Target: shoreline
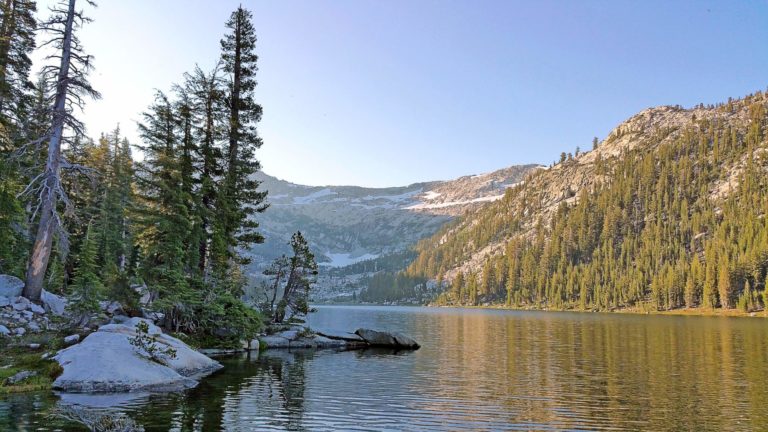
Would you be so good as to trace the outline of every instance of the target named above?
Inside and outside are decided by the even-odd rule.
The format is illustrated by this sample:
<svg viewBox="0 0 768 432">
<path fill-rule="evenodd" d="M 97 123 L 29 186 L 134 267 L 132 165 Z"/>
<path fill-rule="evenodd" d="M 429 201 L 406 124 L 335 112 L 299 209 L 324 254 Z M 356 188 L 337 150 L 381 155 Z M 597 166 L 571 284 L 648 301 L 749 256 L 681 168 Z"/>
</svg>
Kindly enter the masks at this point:
<svg viewBox="0 0 768 432">
<path fill-rule="evenodd" d="M 364 303 L 317 303 L 312 306 L 363 306 L 386 307 L 417 307 L 440 308 L 469 309 L 494 310 L 520 311 L 539 312 L 569 312 L 591 314 L 617 314 L 663 316 L 690 316 L 713 317 L 756 318 L 768 318 L 768 311 L 764 310 L 762 311 L 744 312 L 737 309 L 730 309 L 726 310 L 720 309 L 686 308 L 661 311 L 655 310 L 649 311 L 631 308 L 625 308 L 613 310 L 597 310 L 528 308 L 522 307 L 511 307 L 504 305 L 491 304 L 487 305 L 442 305 L 426 304 L 422 305 L 406 304 L 386 304 Z"/>
</svg>

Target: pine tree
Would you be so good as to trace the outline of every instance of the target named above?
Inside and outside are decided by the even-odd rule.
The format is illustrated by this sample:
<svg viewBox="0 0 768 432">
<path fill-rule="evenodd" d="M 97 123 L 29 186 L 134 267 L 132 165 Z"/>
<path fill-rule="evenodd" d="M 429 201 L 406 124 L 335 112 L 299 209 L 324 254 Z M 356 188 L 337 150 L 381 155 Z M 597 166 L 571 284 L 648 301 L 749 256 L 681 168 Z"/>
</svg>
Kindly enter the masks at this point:
<svg viewBox="0 0 768 432">
<path fill-rule="evenodd" d="M 97 243 L 94 237 L 92 226 L 89 224 L 78 260 L 75 276 L 71 288 L 72 310 L 81 315 L 85 315 L 99 310 L 99 301 L 103 298 L 104 288 L 98 275 L 99 271 L 97 261 Z"/>
<path fill-rule="evenodd" d="M 144 154 L 144 160 L 137 164 L 137 184 L 140 207 L 136 219 L 139 226 L 138 241 L 143 257 L 141 272 L 144 279 L 153 290 L 159 307 L 165 311 L 170 327 L 179 329 L 188 318 L 193 304 L 197 301 L 188 279 L 191 221 L 186 202 L 190 198 L 183 193 L 176 130 L 176 120 L 171 102 L 162 92 L 157 92 L 154 104 L 143 115 L 144 121 L 138 125 L 143 143 L 141 147 Z"/>
<path fill-rule="evenodd" d="M 717 273 L 714 254 L 713 252 L 708 254 L 705 269 L 705 276 L 702 297 L 702 306 L 709 309 L 715 308 L 717 304 L 717 293 L 716 289 L 717 279 Z"/>
<path fill-rule="evenodd" d="M 764 283 L 764 288 L 762 293 L 763 307 L 765 311 L 768 311 L 768 275 L 766 275 L 766 279 Z"/>
<path fill-rule="evenodd" d="M 36 28 L 36 22 L 33 15 L 35 11 L 35 2 L 28 0 L 5 0 L 0 5 L 0 272 L 22 276 L 25 268 L 28 246 L 25 233 L 26 227 L 26 218 L 23 203 L 18 197 L 27 181 L 19 165 L 28 165 L 29 156 L 15 153 L 28 140 L 29 132 L 26 126 L 29 116 L 29 105 L 31 101 L 29 74 L 31 63 L 29 55 L 35 46 L 34 32 Z"/>
<path fill-rule="evenodd" d="M 10 274 L 19 276 L 23 274 L 24 264 L 26 253 L 22 228 L 24 220 L 24 211 L 16 195 L 22 190 L 17 173 L 10 167 L 10 163 L 5 160 L 0 160 L 0 273 Z"/>
<path fill-rule="evenodd" d="M 62 186 L 61 177 L 62 168 L 77 168 L 66 163 L 62 164 L 61 151 L 63 144 L 71 141 L 72 137 L 65 134 L 66 130 L 70 130 L 74 135 L 83 135 L 84 129 L 83 123 L 74 116 L 75 109 L 82 109 L 85 97 L 97 98 L 100 96 L 87 81 L 87 75 L 92 68 L 90 56 L 85 54 L 75 33 L 88 19 L 75 9 L 76 0 L 69 0 L 67 4 L 63 2 L 52 10 L 53 16 L 39 27 L 53 34 L 48 43 L 60 50 L 60 66 L 48 65 L 43 68 L 42 73 L 47 79 L 54 80 L 56 89 L 51 115 L 50 135 L 38 138 L 48 141 L 45 169 L 27 189 L 41 198 L 37 204 L 39 217 L 37 233 L 30 255 L 23 295 L 33 301 L 39 301 L 48 264 L 50 258 L 54 235 L 58 234 L 66 250 L 66 235 L 57 208 L 57 203 L 62 202 L 67 205 L 69 200 Z"/>
<path fill-rule="evenodd" d="M 718 291 L 721 307 L 724 309 L 728 309 L 732 308 L 732 285 L 729 272 L 729 263 L 726 257 L 722 257 L 718 266 Z"/>
<path fill-rule="evenodd" d="M 275 307 L 272 318 L 273 322 L 280 323 L 292 317 L 297 314 L 304 315 L 309 312 L 309 292 L 317 274 L 317 264 L 306 240 L 300 232 L 295 232 L 291 238 L 290 245 L 293 253 L 283 274 L 287 278 L 282 293 L 281 299 Z M 276 281 L 280 274 L 276 272 Z M 279 286 L 279 281 L 277 281 L 275 287 Z M 286 316 L 289 310 L 291 315 Z"/>
<path fill-rule="evenodd" d="M 24 120 L 23 118 L 30 100 L 29 90 L 33 87 L 29 80 L 29 73 L 32 63 L 29 55 L 35 47 L 35 33 L 37 25 L 34 15 L 36 11 L 36 3 L 31 0 L 5 0 L 0 5 L 1 18 L 0 23 L 0 149 L 3 145 L 2 141 L 12 141 L 19 138 L 14 135 L 24 132 L 18 128 Z"/>
<path fill-rule="evenodd" d="M 455 301 L 455 303 L 459 304 L 463 303 L 464 299 L 464 295 L 465 289 L 464 291 L 465 280 L 463 272 L 459 272 L 455 277 L 452 282 L 451 287 Z"/>
<path fill-rule="evenodd" d="M 254 91 L 256 86 L 257 58 L 255 52 L 256 36 L 250 12 L 239 6 L 232 14 L 226 25 L 229 32 L 221 42 L 224 71 L 230 75 L 230 88 L 226 99 L 229 111 L 227 162 L 225 177 L 219 203 L 219 222 L 222 229 L 220 234 L 230 259 L 241 262 L 248 262 L 244 258 L 236 256 L 236 248 L 240 247 L 245 248 L 252 244 L 263 242 L 263 237 L 257 232 L 258 224 L 253 218 L 254 214 L 265 210 L 266 191 L 258 191 L 259 182 L 253 178 L 253 174 L 261 167 L 255 156 L 255 151 L 263 144 L 256 131 L 256 123 L 261 119 L 262 107 L 254 102 Z"/>
<path fill-rule="evenodd" d="M 220 143 L 226 132 L 226 109 L 224 105 L 224 84 L 218 68 L 206 74 L 198 66 L 193 73 L 185 75 L 184 94 L 188 95 L 192 124 L 190 137 L 196 141 L 197 165 L 194 176 L 199 184 L 199 189 L 196 193 L 200 198 L 200 204 L 197 209 L 200 226 L 200 235 L 198 251 L 198 267 L 201 274 L 206 275 L 212 262 L 215 272 L 222 275 L 228 263 L 226 244 L 218 238 L 217 234 L 221 233 L 223 229 L 213 224 L 219 201 L 219 188 L 217 184 L 223 174 L 223 154 L 220 147 Z M 183 173 L 182 177 L 185 182 L 189 174 Z M 188 146 L 184 145 L 186 155 Z"/>
</svg>

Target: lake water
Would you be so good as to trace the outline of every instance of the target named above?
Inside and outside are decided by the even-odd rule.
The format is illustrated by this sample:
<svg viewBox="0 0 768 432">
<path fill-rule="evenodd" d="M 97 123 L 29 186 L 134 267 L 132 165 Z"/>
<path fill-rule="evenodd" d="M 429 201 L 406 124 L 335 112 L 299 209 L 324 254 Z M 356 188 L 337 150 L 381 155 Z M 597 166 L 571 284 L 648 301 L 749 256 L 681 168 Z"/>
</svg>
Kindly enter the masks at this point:
<svg viewBox="0 0 768 432">
<path fill-rule="evenodd" d="M 768 430 L 768 323 L 765 319 L 633 315 L 395 307 L 328 307 L 322 307 L 310 317 L 310 325 L 348 330 L 360 327 L 401 331 L 414 337 L 423 347 L 416 352 L 366 351 L 278 352 L 224 359 L 225 369 L 203 381 L 198 387 L 181 394 L 110 396 L 29 394 L 0 399 L 0 430 L 79 430 L 48 414 L 56 404 L 79 404 L 94 410 L 120 409 L 150 431 L 353 430 L 626 430 L 677 431 Z"/>
</svg>

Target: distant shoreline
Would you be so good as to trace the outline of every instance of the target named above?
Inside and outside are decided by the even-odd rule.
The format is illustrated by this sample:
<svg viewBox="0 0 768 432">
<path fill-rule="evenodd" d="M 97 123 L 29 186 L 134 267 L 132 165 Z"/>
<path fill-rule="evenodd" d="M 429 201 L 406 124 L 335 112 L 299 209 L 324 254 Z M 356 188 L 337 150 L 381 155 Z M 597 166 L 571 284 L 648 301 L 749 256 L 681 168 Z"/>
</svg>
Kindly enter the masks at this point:
<svg viewBox="0 0 768 432">
<path fill-rule="evenodd" d="M 391 307 L 417 307 L 471 309 L 522 311 L 592 313 L 610 314 L 651 315 L 684 316 L 732 317 L 745 318 L 768 318 L 768 311 L 743 312 L 737 309 L 714 309 L 692 308 L 678 309 L 663 311 L 646 311 L 634 308 L 625 308 L 613 310 L 590 310 L 568 309 L 550 309 L 515 307 L 510 307 L 503 305 L 437 305 L 427 304 L 423 305 L 407 304 L 354 303 L 352 302 L 334 302 L 332 303 L 314 303 L 313 306 L 368 306 Z"/>
</svg>

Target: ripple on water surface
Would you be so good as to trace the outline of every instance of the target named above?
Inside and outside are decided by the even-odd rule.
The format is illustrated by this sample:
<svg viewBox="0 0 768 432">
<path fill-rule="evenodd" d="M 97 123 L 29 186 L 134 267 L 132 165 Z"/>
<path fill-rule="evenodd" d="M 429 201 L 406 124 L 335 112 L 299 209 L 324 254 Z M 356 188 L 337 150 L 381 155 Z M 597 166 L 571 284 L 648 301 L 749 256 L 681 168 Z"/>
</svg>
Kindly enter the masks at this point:
<svg viewBox="0 0 768 432">
<path fill-rule="evenodd" d="M 74 430 L 71 424 L 59 424 L 45 415 L 55 404 L 80 404 L 96 410 L 111 410 L 113 404 L 145 426 L 147 431 L 350 430 L 764 430 L 768 429 L 768 327 L 764 320 L 749 319 L 653 316 L 382 307 L 320 307 L 309 323 L 314 326 L 347 330 L 363 327 L 401 331 L 413 336 L 423 347 L 413 353 L 376 350 L 342 352 L 322 351 L 269 352 L 265 354 L 224 359 L 226 369 L 203 381 L 198 388 L 174 395 L 78 396 L 22 395 L 0 399 L 0 430 Z"/>
</svg>

